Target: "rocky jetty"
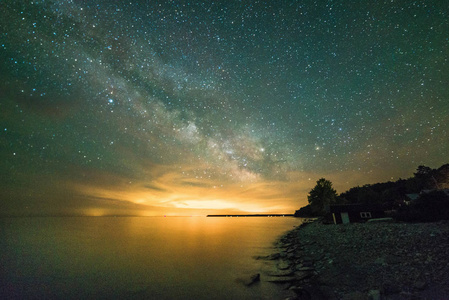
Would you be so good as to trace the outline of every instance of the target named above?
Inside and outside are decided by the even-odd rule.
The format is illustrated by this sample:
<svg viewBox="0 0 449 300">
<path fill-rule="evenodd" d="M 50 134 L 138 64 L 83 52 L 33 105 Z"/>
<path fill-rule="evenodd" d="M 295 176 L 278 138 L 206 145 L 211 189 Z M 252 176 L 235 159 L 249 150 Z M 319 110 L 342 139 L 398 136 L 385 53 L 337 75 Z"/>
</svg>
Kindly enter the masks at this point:
<svg viewBox="0 0 449 300">
<path fill-rule="evenodd" d="M 276 246 L 278 251 L 266 257 L 258 257 L 271 261 L 277 266 L 276 270 L 261 275 L 261 280 L 283 285 L 286 293 L 284 298 L 297 299 L 449 299 L 449 257 L 446 252 L 449 247 L 449 221 L 444 221 L 433 223 L 357 223 L 345 225 L 325 225 L 318 221 L 305 223 L 281 237 Z"/>
</svg>

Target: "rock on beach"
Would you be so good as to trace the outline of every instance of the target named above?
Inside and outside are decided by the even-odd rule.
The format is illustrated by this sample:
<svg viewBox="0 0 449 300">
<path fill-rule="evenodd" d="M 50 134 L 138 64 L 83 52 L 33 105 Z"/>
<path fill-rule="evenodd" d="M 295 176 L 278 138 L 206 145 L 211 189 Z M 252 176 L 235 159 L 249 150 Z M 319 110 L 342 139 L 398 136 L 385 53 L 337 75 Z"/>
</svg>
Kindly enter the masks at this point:
<svg viewBox="0 0 449 300">
<path fill-rule="evenodd" d="M 269 257 L 276 259 L 279 274 L 290 274 L 286 276 L 270 276 L 274 282 L 286 284 L 285 288 L 296 293 L 289 299 L 304 299 L 305 293 L 312 299 L 449 299 L 449 257 L 445 254 L 449 246 L 449 222 L 443 221 L 432 223 L 360 223 L 332 225 L 326 225 L 319 221 L 302 224 L 279 239 L 277 246 L 278 252 Z"/>
</svg>

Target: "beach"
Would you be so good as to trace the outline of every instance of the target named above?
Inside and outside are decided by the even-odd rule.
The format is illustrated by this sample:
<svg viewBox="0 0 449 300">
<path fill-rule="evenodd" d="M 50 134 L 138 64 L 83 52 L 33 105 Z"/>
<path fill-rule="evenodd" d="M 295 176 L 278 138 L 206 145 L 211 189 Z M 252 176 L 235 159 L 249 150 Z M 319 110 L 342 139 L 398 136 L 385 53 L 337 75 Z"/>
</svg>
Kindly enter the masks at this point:
<svg viewBox="0 0 449 300">
<path fill-rule="evenodd" d="M 430 223 L 357 223 L 344 225 L 324 224 L 317 220 L 302 224 L 280 238 L 277 244 L 278 251 L 264 259 L 274 261 L 280 272 L 277 277 L 278 283 L 283 284 L 286 292 L 283 299 L 449 299 L 449 258 L 446 253 L 449 245 L 449 222 L 445 221 Z"/>
</svg>

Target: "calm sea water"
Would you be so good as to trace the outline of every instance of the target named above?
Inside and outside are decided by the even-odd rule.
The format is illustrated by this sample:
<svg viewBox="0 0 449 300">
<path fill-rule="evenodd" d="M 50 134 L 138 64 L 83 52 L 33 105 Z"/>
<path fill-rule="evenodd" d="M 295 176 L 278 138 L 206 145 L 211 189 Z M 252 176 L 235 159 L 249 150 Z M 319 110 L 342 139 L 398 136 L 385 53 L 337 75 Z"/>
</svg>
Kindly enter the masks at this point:
<svg viewBox="0 0 449 300">
<path fill-rule="evenodd" d="M 37 218 L 0 218 L 0 279 L 2 298 L 58 298 L 173 299 L 276 299 L 280 288 L 269 282 L 261 282 L 248 287 L 242 284 L 242 280 L 262 271 L 270 262 L 254 259 L 255 256 L 273 253 L 273 244 L 279 236 L 301 223 L 301 219 L 287 217 L 229 218 L 182 217 L 41 217 Z"/>
</svg>

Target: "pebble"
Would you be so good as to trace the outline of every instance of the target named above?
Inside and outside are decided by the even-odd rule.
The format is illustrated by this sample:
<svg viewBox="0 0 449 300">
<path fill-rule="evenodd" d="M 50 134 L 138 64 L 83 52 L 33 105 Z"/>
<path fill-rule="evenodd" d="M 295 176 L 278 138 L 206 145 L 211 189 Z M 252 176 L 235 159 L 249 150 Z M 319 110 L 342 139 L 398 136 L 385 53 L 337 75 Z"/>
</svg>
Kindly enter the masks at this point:
<svg viewBox="0 0 449 300">
<path fill-rule="evenodd" d="M 268 280 L 279 283 L 291 283 L 291 289 L 304 291 L 321 289 L 326 290 L 326 298 L 339 299 L 370 299 L 375 300 L 382 299 L 384 295 L 401 295 L 412 292 L 413 297 L 421 297 L 429 290 L 429 283 L 432 283 L 432 295 L 439 298 L 449 298 L 449 287 L 445 285 L 449 280 L 449 256 L 444 255 L 449 247 L 449 222 L 427 223 L 357 223 L 346 225 L 326 225 L 316 221 L 298 227 L 282 237 L 279 242 L 283 254 L 274 254 L 269 257 L 277 261 L 277 266 L 280 276 L 271 276 Z M 283 276 L 283 274 L 292 274 L 291 271 L 295 271 L 295 276 Z M 434 272 L 423 272 L 423 270 L 438 270 Z"/>
</svg>

